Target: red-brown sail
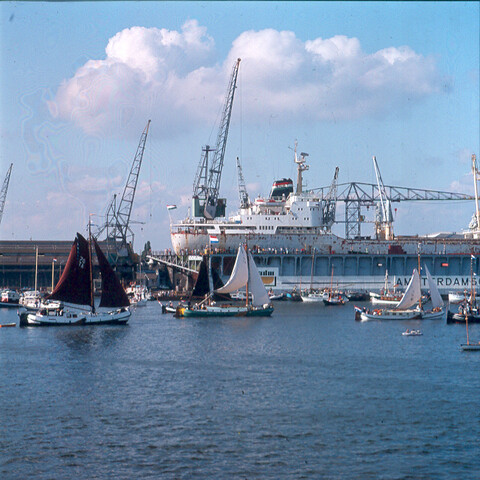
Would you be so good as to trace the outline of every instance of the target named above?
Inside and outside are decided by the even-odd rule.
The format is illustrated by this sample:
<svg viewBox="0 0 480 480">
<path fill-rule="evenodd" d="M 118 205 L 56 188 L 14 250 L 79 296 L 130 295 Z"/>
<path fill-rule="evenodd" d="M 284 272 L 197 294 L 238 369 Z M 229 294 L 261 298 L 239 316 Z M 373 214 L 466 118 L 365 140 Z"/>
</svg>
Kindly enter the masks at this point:
<svg viewBox="0 0 480 480">
<path fill-rule="evenodd" d="M 77 232 L 77 236 L 72 246 L 65 268 L 61 277 L 52 293 L 47 298 L 49 299 L 63 301 L 69 303 L 81 305 L 90 305 L 91 301 L 90 264 L 89 256 L 88 245 L 87 240 Z"/>
<path fill-rule="evenodd" d="M 99 307 L 125 307 L 130 305 L 128 297 L 116 274 L 110 265 L 95 239 L 93 240 L 100 269 L 102 281 L 102 287 L 101 285 L 102 293 Z"/>
</svg>

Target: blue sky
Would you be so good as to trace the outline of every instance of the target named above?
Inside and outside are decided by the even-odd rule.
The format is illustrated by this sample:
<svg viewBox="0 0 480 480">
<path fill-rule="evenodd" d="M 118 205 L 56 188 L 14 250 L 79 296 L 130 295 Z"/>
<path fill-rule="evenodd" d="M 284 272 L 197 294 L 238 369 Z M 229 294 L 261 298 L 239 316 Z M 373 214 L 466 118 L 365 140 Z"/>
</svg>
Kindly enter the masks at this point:
<svg viewBox="0 0 480 480">
<path fill-rule="evenodd" d="M 231 215 L 237 208 L 235 157 L 240 155 L 249 195 L 267 194 L 273 179 L 295 175 L 291 148 L 297 138 L 300 151 L 309 152 L 310 169 L 305 177 L 309 189 L 330 184 L 336 165 L 340 167 L 339 182 L 375 181 L 371 157 L 376 154 L 385 184 L 473 193 L 470 154 L 479 154 L 479 2 L 80 2 L 76 3 L 2 2 L 0 6 L 1 101 L 0 120 L 0 178 L 4 176 L 12 161 L 14 165 L 0 232 L 0 239 L 73 239 L 76 231 L 84 231 L 90 212 L 100 221 L 114 193 L 121 195 L 141 134 L 149 118 L 152 122 L 132 215 L 136 251 L 149 239 L 154 249 L 170 248 L 167 203 L 179 206 L 172 214 L 177 219 L 186 216 L 202 145 L 215 143 L 217 124 L 233 62 L 237 56 L 242 58 L 221 186 Z M 474 204 L 434 204 L 403 203 L 397 206 L 394 229 L 398 235 L 467 229 Z M 371 234 L 371 225 L 364 225 L 363 234 Z M 342 224 L 334 232 L 343 235 Z"/>
</svg>

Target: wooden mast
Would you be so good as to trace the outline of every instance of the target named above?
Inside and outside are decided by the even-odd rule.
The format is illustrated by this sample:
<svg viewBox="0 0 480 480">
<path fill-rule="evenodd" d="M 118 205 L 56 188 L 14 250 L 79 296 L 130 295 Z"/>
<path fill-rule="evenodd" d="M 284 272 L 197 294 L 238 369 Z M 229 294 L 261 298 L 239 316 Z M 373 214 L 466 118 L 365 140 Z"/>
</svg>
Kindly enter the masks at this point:
<svg viewBox="0 0 480 480">
<path fill-rule="evenodd" d="M 90 287 L 90 304 L 92 311 L 92 313 L 95 313 L 94 297 L 93 280 L 93 269 L 92 254 L 91 227 L 91 215 L 89 218 L 88 230 L 89 228 L 89 236 L 88 245 L 89 259 L 90 267 L 89 271 Z"/>
</svg>

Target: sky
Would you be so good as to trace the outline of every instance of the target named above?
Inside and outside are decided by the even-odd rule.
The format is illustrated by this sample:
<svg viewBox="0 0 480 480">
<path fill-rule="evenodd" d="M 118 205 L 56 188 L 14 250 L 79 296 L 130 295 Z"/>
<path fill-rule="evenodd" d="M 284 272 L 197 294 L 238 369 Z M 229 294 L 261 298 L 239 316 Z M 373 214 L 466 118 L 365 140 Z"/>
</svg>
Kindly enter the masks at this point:
<svg viewBox="0 0 480 480">
<path fill-rule="evenodd" d="M 77 231 L 84 232 L 90 217 L 100 227 L 114 194 L 122 195 L 143 129 L 151 121 L 130 220 L 138 253 L 149 240 L 154 251 L 170 248 L 170 220 L 177 221 L 188 215 L 195 175 L 204 144 L 214 145 L 229 80 L 235 60 L 241 58 L 219 196 L 227 197 L 227 212 L 234 215 L 239 205 L 235 159 L 240 158 L 249 197 L 268 194 L 273 180 L 285 177 L 296 178 L 292 147 L 308 153 L 309 170 L 303 176 L 307 188 L 330 186 L 337 165 L 340 182 L 376 182 L 371 156 L 376 155 L 384 184 L 473 194 L 471 154 L 480 155 L 479 68 L 479 2 L 109 2 L 0 2 L 0 183 L 12 162 L 13 168 L 0 229 L 0 240 L 73 240 Z M 395 234 L 420 234 L 467 229 L 474 210 L 473 202 L 405 202 L 395 205 Z M 338 223 L 333 232 L 344 236 L 344 225 Z M 374 226 L 363 225 L 362 234 L 371 235 Z M 178 209 L 168 212 L 165 206 L 174 204 Z M 336 218 L 343 221 L 341 205 Z"/>
</svg>

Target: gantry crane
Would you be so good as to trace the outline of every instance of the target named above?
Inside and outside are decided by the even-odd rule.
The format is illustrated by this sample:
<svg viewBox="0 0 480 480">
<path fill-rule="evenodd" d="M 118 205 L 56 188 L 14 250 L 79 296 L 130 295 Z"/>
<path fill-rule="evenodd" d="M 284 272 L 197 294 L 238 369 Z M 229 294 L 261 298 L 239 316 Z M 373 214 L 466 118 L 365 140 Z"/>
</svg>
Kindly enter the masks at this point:
<svg viewBox="0 0 480 480">
<path fill-rule="evenodd" d="M 2 219 L 8 189 L 11 173 L 13 167 L 13 163 L 12 162 L 7 172 L 2 188 L 0 192 L 0 224 Z"/>
<path fill-rule="evenodd" d="M 109 206 L 107 211 L 105 224 L 100 228 L 96 235 L 98 237 L 106 230 L 107 242 L 115 244 L 116 255 L 126 256 L 129 250 L 133 249 L 134 234 L 130 227 L 130 218 L 144 152 L 146 141 L 151 120 L 148 120 L 147 124 L 141 136 L 120 203 L 117 208 L 117 199 L 115 194 L 112 201 Z"/>
<path fill-rule="evenodd" d="M 391 206 L 391 202 L 410 201 L 456 201 L 475 200 L 474 196 L 461 193 L 393 186 L 383 184 L 377 164 L 375 169 L 378 174 L 376 184 L 360 182 L 343 183 L 337 185 L 336 202 L 345 202 L 345 219 L 341 221 L 334 220 L 338 223 L 345 223 L 345 238 L 350 239 L 361 237 L 361 223 L 368 223 L 362 213 L 362 207 L 377 207 L 375 223 L 377 236 L 393 236 L 393 218 Z M 322 199 L 326 199 L 331 186 L 313 189 Z M 376 162 L 375 158 L 374 167 Z"/>
<path fill-rule="evenodd" d="M 193 188 L 193 216 L 198 217 L 203 217 L 210 220 L 220 216 L 224 216 L 226 203 L 224 199 L 219 199 L 219 191 L 229 127 L 238 73 L 239 65 L 241 60 L 239 57 L 234 65 L 228 88 L 215 148 L 208 146 L 203 147 L 202 152 L 202 156 L 197 171 Z M 209 166 L 209 153 L 213 151 L 213 158 Z"/>
</svg>

